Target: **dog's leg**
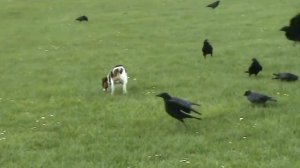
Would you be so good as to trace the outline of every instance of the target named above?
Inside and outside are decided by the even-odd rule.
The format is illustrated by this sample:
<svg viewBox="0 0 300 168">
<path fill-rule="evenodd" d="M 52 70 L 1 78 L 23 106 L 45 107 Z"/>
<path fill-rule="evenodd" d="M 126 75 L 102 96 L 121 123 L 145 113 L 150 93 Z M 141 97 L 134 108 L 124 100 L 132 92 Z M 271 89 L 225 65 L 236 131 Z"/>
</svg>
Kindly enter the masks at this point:
<svg viewBox="0 0 300 168">
<path fill-rule="evenodd" d="M 123 89 L 123 94 L 126 94 L 127 92 L 127 86 L 128 78 L 126 73 L 124 73 L 126 74 L 121 76 Z"/>
<path fill-rule="evenodd" d="M 127 81 L 126 81 L 122 84 L 123 88 L 123 94 L 126 94 L 127 92 Z"/>
<path fill-rule="evenodd" d="M 115 89 L 114 85 L 114 81 L 112 79 L 111 82 L 111 95 L 115 94 L 114 93 L 114 89 Z"/>
</svg>

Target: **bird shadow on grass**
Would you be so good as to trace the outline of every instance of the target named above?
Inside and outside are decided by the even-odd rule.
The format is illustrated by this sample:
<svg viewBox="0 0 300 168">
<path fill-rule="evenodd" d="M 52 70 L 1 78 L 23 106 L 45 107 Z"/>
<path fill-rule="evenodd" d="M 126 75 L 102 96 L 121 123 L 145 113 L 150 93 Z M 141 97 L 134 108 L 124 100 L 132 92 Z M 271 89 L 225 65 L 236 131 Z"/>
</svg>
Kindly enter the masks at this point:
<svg viewBox="0 0 300 168">
<path fill-rule="evenodd" d="M 251 103 L 247 105 L 242 109 L 240 111 L 242 116 L 246 116 L 248 118 L 253 118 L 253 119 L 262 117 L 264 118 L 270 115 L 272 115 L 278 111 L 277 109 L 280 105 L 280 102 L 270 102 L 265 104 L 251 104 Z"/>
<path fill-rule="evenodd" d="M 248 109 L 261 109 L 259 108 L 264 109 L 269 109 L 276 108 L 280 102 L 276 101 L 277 102 L 270 102 L 258 104 L 250 103 L 249 101 L 248 105 Z"/>
<path fill-rule="evenodd" d="M 200 124 L 198 123 L 202 121 L 197 122 L 196 120 L 194 121 L 186 121 L 184 125 L 183 123 L 177 121 L 167 120 L 169 121 L 160 122 L 160 124 L 156 126 L 160 127 L 160 131 L 164 131 L 171 134 L 182 134 L 193 135 L 197 134 L 201 132 L 201 128 L 203 124 Z"/>
<path fill-rule="evenodd" d="M 267 79 L 271 79 L 270 76 L 264 75 L 258 75 L 256 76 L 249 76 L 251 77 L 247 76 L 247 77 L 252 80 L 260 80 Z"/>
</svg>

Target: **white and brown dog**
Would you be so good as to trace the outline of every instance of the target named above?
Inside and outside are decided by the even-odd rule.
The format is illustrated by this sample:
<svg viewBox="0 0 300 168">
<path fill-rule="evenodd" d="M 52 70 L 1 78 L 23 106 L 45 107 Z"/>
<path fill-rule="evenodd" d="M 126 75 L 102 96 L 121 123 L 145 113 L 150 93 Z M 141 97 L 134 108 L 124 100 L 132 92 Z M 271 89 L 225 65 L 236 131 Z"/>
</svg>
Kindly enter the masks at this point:
<svg viewBox="0 0 300 168">
<path fill-rule="evenodd" d="M 128 79 L 127 72 L 124 66 L 120 65 L 116 65 L 112 70 L 106 77 L 102 78 L 102 83 L 103 91 L 108 91 L 108 89 L 110 86 L 111 94 L 114 94 L 115 86 L 115 84 L 122 84 L 123 92 L 124 94 L 127 93 L 127 85 Z"/>
</svg>

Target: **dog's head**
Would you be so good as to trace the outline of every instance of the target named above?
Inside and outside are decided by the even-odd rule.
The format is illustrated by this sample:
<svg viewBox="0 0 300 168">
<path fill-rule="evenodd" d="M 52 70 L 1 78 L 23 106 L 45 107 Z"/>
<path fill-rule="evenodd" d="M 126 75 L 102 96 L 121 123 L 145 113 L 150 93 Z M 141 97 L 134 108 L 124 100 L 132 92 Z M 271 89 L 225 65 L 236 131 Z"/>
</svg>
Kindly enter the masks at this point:
<svg viewBox="0 0 300 168">
<path fill-rule="evenodd" d="M 107 91 L 108 87 L 108 78 L 107 77 L 103 77 L 102 80 L 102 85 L 103 91 Z"/>
</svg>

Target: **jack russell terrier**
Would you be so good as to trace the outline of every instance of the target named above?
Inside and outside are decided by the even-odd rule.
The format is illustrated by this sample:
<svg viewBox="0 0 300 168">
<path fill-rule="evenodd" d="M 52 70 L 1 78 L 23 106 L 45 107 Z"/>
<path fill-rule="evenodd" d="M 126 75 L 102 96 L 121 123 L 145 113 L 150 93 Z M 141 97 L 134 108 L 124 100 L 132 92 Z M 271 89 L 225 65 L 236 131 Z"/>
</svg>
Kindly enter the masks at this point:
<svg viewBox="0 0 300 168">
<path fill-rule="evenodd" d="M 123 92 L 123 94 L 126 94 L 127 92 L 127 86 L 128 78 L 126 70 L 124 66 L 122 65 L 116 65 L 106 77 L 102 78 L 102 83 L 103 91 L 108 91 L 109 86 L 110 88 L 112 96 L 114 93 L 115 88 L 115 84 L 122 84 Z"/>
</svg>

